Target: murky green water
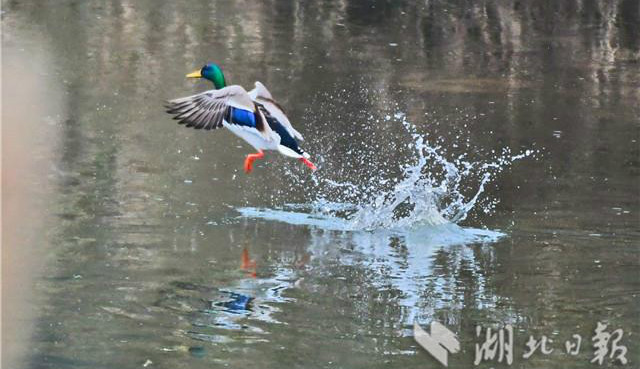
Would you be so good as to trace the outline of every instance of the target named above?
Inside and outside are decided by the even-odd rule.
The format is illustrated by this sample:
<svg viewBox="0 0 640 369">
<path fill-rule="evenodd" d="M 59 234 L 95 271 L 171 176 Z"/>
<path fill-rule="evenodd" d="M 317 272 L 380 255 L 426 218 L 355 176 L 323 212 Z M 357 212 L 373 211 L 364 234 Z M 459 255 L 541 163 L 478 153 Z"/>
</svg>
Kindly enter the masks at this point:
<svg viewBox="0 0 640 369">
<path fill-rule="evenodd" d="M 15 178 L 23 179 L 4 197 L 33 200 L 36 205 L 3 207 L 5 226 L 12 225 L 3 251 L 20 255 L 18 264 L 3 260 L 5 290 L 3 316 L 3 345 L 12 356 L 3 356 L 3 368 L 202 368 L 220 367 L 433 368 L 443 367 L 413 341 L 411 329 L 414 319 L 426 327 L 434 318 L 458 334 L 463 351 L 449 356 L 450 367 L 473 367 L 477 327 L 514 326 L 513 365 L 489 361 L 478 367 L 567 368 L 595 367 L 592 337 L 598 321 L 625 332 L 619 343 L 627 347 L 627 366 L 607 357 L 602 366 L 636 367 L 640 364 L 640 202 L 639 198 L 640 80 L 640 8 L 637 1 L 425 1 L 288 1 L 195 1 L 187 3 L 144 1 L 4 1 L 3 6 L 3 151 L 3 186 Z M 293 214 L 277 215 L 289 204 L 311 204 L 320 199 L 344 202 L 344 190 L 326 185 L 327 181 L 362 184 L 369 178 L 398 179 L 415 160 L 414 139 L 396 117 L 402 115 L 433 148 L 453 162 L 462 154 L 472 163 L 495 162 L 506 147 L 514 154 L 530 150 L 536 154 L 506 166 L 487 183 L 479 201 L 455 230 L 423 228 L 409 231 L 347 231 Z M 185 80 L 184 75 L 210 60 L 223 65 L 228 81 L 250 87 L 256 79 L 266 84 L 306 139 L 304 146 L 321 169 L 313 176 L 302 164 L 271 154 L 246 176 L 241 165 L 250 148 L 227 132 L 199 132 L 178 127 L 163 110 L 162 101 L 206 89 L 208 85 Z M 523 358 L 529 336 L 551 338 L 552 354 Z M 468 199 L 478 190 L 481 176 L 470 172 L 457 190 Z M 583 344 L 577 357 L 565 353 L 565 341 L 581 334 Z M 500 238 L 465 238 L 472 229 L 504 233 Z M 250 207 L 277 214 L 242 217 L 239 209 Z M 244 249 L 256 266 L 241 269 Z M 382 189 L 355 193 L 364 202 Z"/>
</svg>

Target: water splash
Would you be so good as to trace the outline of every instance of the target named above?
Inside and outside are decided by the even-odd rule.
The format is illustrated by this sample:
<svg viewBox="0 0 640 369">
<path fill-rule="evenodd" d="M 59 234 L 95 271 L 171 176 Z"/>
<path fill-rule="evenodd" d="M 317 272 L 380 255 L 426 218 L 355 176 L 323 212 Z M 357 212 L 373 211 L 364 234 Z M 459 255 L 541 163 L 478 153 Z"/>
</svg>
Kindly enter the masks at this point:
<svg viewBox="0 0 640 369">
<path fill-rule="evenodd" d="M 392 175 L 387 163 L 373 163 L 379 169 L 366 176 L 350 173 L 346 175 L 334 166 L 329 170 L 320 170 L 313 177 L 311 193 L 316 195 L 311 201 L 295 204 L 286 204 L 274 209 L 247 207 L 237 209 L 243 217 L 263 219 L 310 227 L 309 252 L 321 256 L 320 260 L 339 260 L 339 264 L 364 266 L 371 271 L 369 281 L 380 289 L 401 291 L 396 301 L 403 308 L 400 321 L 409 328 L 416 318 L 433 317 L 438 309 L 461 309 L 469 303 L 491 309 L 496 304 L 495 295 L 487 290 L 481 263 L 476 257 L 477 251 L 490 256 L 494 252 L 492 247 L 471 248 L 464 245 L 490 244 L 505 236 L 498 231 L 461 226 L 473 210 L 492 212 L 498 200 L 487 197 L 484 189 L 515 161 L 534 155 L 530 150 L 514 155 L 507 149 L 491 154 L 488 160 L 476 160 L 472 149 L 453 157 L 443 147 L 431 144 L 401 112 L 392 116 L 403 128 L 409 138 L 397 137 L 390 145 L 408 143 L 402 155 L 409 158 L 400 166 L 398 175 Z M 467 301 L 468 296 L 456 288 L 455 278 L 437 271 L 436 252 L 443 252 L 451 257 L 446 267 L 463 270 L 475 279 L 472 301 Z M 347 160 L 364 155 L 355 148 L 352 153 L 341 151 Z M 425 285 L 429 288 L 429 299 L 424 297 Z M 372 143 L 362 142 L 366 149 Z M 337 179 L 347 177 L 348 181 Z M 347 247 L 348 253 L 341 252 Z"/>
<path fill-rule="evenodd" d="M 487 184 L 515 161 L 533 155 L 531 149 L 513 156 L 507 148 L 489 161 L 470 161 L 466 152 L 451 160 L 444 156 L 442 147 L 430 145 L 403 113 L 397 113 L 393 116 L 404 128 L 411 138 L 414 161 L 402 167 L 401 175 L 394 179 L 389 179 L 387 173 L 381 172 L 370 175 L 360 183 L 336 180 L 320 171 L 313 178 L 318 196 L 309 204 L 290 204 L 278 210 L 247 208 L 239 209 L 243 216 L 254 217 L 269 217 L 290 223 L 313 225 L 321 228 L 346 230 L 411 229 L 450 224 L 458 224 L 466 219 L 471 210 L 478 206 Z M 480 208 L 488 214 L 496 206 L 498 199 L 488 199 Z"/>
</svg>

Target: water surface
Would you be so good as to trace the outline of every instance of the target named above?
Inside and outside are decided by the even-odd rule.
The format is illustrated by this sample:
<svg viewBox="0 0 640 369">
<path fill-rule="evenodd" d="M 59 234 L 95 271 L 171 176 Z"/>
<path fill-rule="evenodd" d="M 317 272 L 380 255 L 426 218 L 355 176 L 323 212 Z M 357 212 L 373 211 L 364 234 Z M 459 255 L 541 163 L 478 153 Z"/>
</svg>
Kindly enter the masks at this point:
<svg viewBox="0 0 640 369">
<path fill-rule="evenodd" d="M 640 12 L 637 1 L 494 1 L 477 2 L 338 1 L 196 2 L 159 4 L 154 1 L 14 1 L 3 2 L 3 187 L 13 178 L 28 178 L 11 193 L 3 192 L 5 229 L 20 230 L 2 238 L 8 251 L 24 250 L 8 270 L 2 260 L 4 285 L 19 286 L 3 297 L 3 325 L 14 320 L 15 335 L 3 330 L 3 368 L 99 368 L 322 367 L 331 368 L 442 367 L 413 341 L 411 330 L 414 319 L 426 326 L 435 318 L 459 335 L 463 352 L 450 356 L 450 367 L 472 367 L 476 327 L 514 326 L 514 368 L 585 368 L 593 356 L 591 337 L 598 321 L 623 329 L 629 368 L 640 364 L 639 240 Z M 210 60 L 222 64 L 228 81 L 249 87 L 260 79 L 286 108 L 319 170 L 314 175 L 300 163 L 270 154 L 246 176 L 241 165 L 250 148 L 227 132 L 201 132 L 178 127 L 162 109 L 162 101 L 207 89 L 207 83 L 188 81 L 183 76 Z M 554 353 L 522 359 L 528 335 L 547 336 L 553 340 Z M 579 356 L 566 355 L 563 343 L 575 333 L 584 338 Z M 16 206 L 9 208 L 5 199 L 34 199 L 35 205 Z M 9 171 L 9 164 L 28 169 L 29 178 Z M 7 136 L 9 127 L 23 127 L 22 134 Z M 494 361 L 479 367 L 508 367 Z M 610 358 L 602 366 L 619 366 Z"/>
</svg>

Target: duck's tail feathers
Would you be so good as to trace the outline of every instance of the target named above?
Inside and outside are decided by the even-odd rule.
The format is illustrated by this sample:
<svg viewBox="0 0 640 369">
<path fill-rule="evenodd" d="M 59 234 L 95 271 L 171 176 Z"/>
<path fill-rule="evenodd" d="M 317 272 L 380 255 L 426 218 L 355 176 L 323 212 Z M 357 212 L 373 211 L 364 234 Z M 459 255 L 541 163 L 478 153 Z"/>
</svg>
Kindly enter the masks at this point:
<svg viewBox="0 0 640 369">
<path fill-rule="evenodd" d="M 300 154 L 293 150 L 283 145 L 277 145 L 277 150 L 282 154 L 288 157 L 295 158 L 303 158 L 306 153 L 304 153 Z M 307 156 L 308 158 L 308 153 Z"/>
</svg>

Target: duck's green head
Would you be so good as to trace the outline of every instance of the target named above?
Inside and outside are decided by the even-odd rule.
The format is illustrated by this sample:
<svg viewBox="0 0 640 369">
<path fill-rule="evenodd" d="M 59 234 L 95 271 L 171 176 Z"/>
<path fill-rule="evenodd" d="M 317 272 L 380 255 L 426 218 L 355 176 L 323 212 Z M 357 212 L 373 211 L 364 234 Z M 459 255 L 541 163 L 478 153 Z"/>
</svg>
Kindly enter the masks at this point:
<svg viewBox="0 0 640 369">
<path fill-rule="evenodd" d="M 226 87 L 226 83 L 224 75 L 221 68 L 217 64 L 213 63 L 209 63 L 202 67 L 201 70 L 198 70 L 186 75 L 187 78 L 204 78 L 212 82 L 217 90 Z"/>
</svg>

